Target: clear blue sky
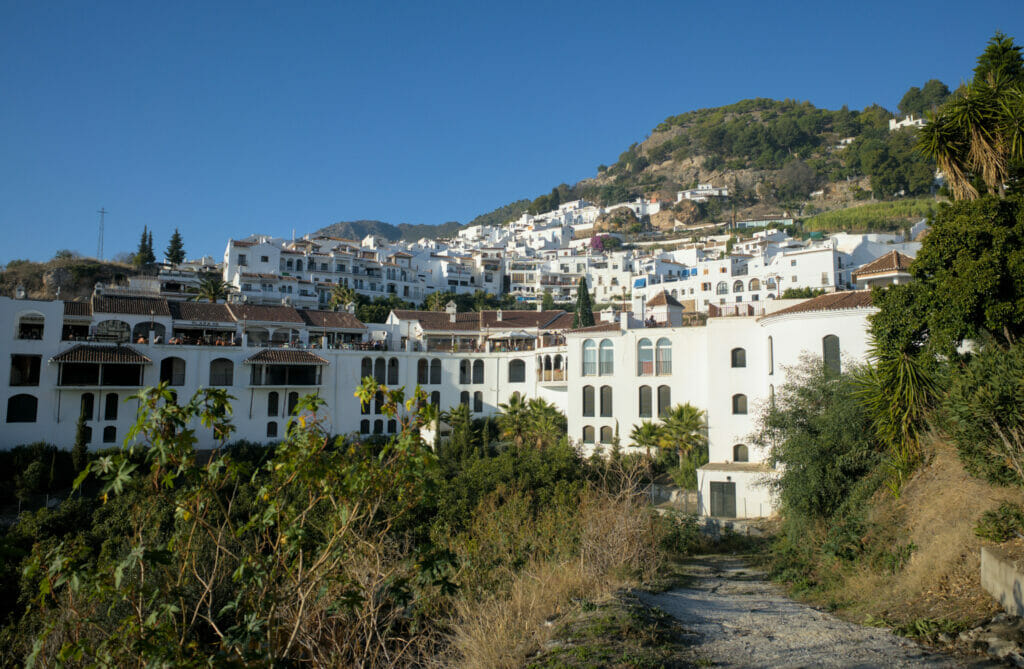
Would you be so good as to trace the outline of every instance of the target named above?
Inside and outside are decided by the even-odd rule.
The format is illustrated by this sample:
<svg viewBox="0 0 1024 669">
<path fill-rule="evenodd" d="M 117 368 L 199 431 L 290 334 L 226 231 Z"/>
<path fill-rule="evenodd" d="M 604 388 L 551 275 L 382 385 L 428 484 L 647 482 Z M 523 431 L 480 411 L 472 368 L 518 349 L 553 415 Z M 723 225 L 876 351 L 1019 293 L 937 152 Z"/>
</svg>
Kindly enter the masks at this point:
<svg viewBox="0 0 1024 669">
<path fill-rule="evenodd" d="M 669 115 L 758 96 L 807 100 L 818 106 L 861 108 L 875 102 L 894 110 L 906 88 L 938 77 L 952 88 L 969 76 L 975 59 L 997 28 L 1024 42 L 1024 2 L 1018 0 L 959 2 L 845 2 L 841 3 L 679 2 L 492 3 L 488 2 L 104 2 L 0 0 L 0 221 L 4 234 L 0 264 L 15 258 L 48 259 L 60 247 L 95 256 L 99 208 L 107 208 L 105 257 L 134 249 L 144 224 L 152 228 L 158 257 L 175 226 L 182 231 L 188 256 L 222 255 L 227 239 L 257 232 L 283 236 L 310 231 L 339 220 L 367 219 L 417 223 L 463 222 L 515 199 L 532 197 L 589 176 Z"/>
</svg>

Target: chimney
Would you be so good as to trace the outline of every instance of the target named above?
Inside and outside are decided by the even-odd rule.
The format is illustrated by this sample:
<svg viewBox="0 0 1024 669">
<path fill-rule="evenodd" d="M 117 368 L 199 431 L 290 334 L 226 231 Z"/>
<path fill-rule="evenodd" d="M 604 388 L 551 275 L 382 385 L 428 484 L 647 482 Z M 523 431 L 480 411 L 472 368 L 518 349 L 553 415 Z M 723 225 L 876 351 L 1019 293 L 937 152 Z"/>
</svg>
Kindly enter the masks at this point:
<svg viewBox="0 0 1024 669">
<path fill-rule="evenodd" d="M 499 322 L 503 321 L 502 320 L 502 312 L 499 308 L 496 313 L 496 320 Z"/>
</svg>

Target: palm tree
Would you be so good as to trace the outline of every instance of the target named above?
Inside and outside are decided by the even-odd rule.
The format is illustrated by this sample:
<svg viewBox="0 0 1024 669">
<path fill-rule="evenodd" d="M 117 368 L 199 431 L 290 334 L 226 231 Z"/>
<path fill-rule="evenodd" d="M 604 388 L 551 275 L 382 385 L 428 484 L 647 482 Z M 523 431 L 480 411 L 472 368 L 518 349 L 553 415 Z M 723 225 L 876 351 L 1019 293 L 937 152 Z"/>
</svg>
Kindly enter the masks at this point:
<svg viewBox="0 0 1024 669">
<path fill-rule="evenodd" d="M 529 414 L 527 406 L 519 393 L 513 393 L 508 402 L 497 405 L 502 413 L 498 418 L 498 424 L 502 438 L 513 441 L 517 447 L 521 447 L 527 435 L 529 427 Z"/>
<path fill-rule="evenodd" d="M 567 428 L 565 415 L 553 405 L 541 398 L 533 398 L 527 402 L 528 419 L 527 426 L 527 435 L 538 449 L 552 446 L 556 442 L 560 435 L 565 434 Z"/>
<path fill-rule="evenodd" d="M 336 311 L 340 307 L 344 308 L 350 303 L 356 303 L 357 292 L 352 288 L 338 284 L 332 290 L 329 306 Z"/>
<path fill-rule="evenodd" d="M 674 450 L 678 453 L 680 468 L 683 464 L 683 458 L 696 448 L 704 446 L 707 442 L 706 432 L 707 426 L 704 411 L 698 409 L 689 403 L 685 403 L 671 408 L 662 416 L 662 423 L 658 444 L 663 450 Z"/>
<path fill-rule="evenodd" d="M 206 300 L 213 303 L 217 303 L 221 299 L 226 299 L 229 287 L 219 276 L 204 278 L 199 286 L 199 291 L 193 299 L 195 301 L 199 301 Z"/>
<path fill-rule="evenodd" d="M 643 421 L 640 425 L 634 426 L 630 434 L 630 438 L 634 447 L 645 448 L 645 460 L 649 462 L 651 458 L 650 453 L 652 447 L 658 447 L 660 438 L 661 427 L 650 421 Z"/>
</svg>

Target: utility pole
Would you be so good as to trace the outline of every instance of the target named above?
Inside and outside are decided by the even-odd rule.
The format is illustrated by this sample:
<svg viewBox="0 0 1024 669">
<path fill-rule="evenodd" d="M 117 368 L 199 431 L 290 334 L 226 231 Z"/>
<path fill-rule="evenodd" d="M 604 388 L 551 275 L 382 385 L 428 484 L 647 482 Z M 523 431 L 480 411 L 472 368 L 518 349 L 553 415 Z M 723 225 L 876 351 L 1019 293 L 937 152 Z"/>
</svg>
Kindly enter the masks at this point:
<svg viewBox="0 0 1024 669">
<path fill-rule="evenodd" d="M 98 210 L 100 217 L 99 227 L 97 260 L 103 261 L 104 233 L 104 219 L 106 212 L 105 208 Z"/>
</svg>

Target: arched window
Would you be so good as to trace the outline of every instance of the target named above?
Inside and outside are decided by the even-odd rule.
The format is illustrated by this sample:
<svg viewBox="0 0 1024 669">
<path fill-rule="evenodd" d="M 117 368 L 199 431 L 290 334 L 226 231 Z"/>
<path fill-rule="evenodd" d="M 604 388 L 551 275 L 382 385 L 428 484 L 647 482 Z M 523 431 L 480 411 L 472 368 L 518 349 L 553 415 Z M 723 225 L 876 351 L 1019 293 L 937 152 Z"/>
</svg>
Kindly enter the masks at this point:
<svg viewBox="0 0 1024 669">
<path fill-rule="evenodd" d="M 469 384 L 471 381 L 471 366 L 469 360 L 461 360 L 459 364 L 459 384 Z"/>
<path fill-rule="evenodd" d="M 138 323 L 133 327 L 131 335 L 131 341 L 137 343 L 140 338 L 144 339 L 147 343 L 150 341 L 149 337 L 152 330 L 153 339 L 158 343 L 163 342 L 166 338 L 166 330 L 164 325 L 150 321 L 144 321 Z M 161 339 L 156 341 L 157 336 Z"/>
<path fill-rule="evenodd" d="M 769 401 L 772 407 L 774 407 L 775 399 L 775 393 L 774 384 L 769 384 Z"/>
<path fill-rule="evenodd" d="M 601 341 L 599 348 L 599 375 L 614 375 L 614 345 L 611 340 L 605 339 Z"/>
<path fill-rule="evenodd" d="M 731 368 L 746 368 L 746 353 L 744 348 L 734 348 L 731 352 Z"/>
<path fill-rule="evenodd" d="M 600 387 L 600 415 L 603 417 L 611 417 L 613 414 L 613 398 L 612 387 L 608 385 L 605 385 Z"/>
<path fill-rule="evenodd" d="M 389 419 L 387 423 L 387 431 L 390 435 L 397 431 L 397 421 L 393 419 Z"/>
<path fill-rule="evenodd" d="M 117 420 L 119 398 L 117 393 L 108 393 L 105 397 L 104 416 L 105 421 Z"/>
<path fill-rule="evenodd" d="M 276 438 L 278 435 L 278 425 L 277 421 L 268 421 L 266 428 L 266 438 Z"/>
<path fill-rule="evenodd" d="M 383 414 L 384 396 L 383 392 L 378 390 L 374 396 L 374 414 L 379 414 Z"/>
<path fill-rule="evenodd" d="M 751 278 L 748 284 L 748 291 L 757 291 L 761 289 L 761 284 L 759 278 Z"/>
<path fill-rule="evenodd" d="M 440 406 L 440 391 L 433 391 L 430 396 L 430 403 L 436 407 Z"/>
<path fill-rule="evenodd" d="M 728 284 L 724 281 L 719 281 L 716 286 L 716 295 L 724 295 L 728 294 Z"/>
<path fill-rule="evenodd" d="M 520 383 L 525 381 L 526 371 L 525 373 L 526 366 L 524 361 L 520 359 L 514 359 L 509 362 L 509 383 Z"/>
<path fill-rule="evenodd" d="M 657 395 L 658 393 L 658 416 L 661 417 L 665 416 L 671 405 L 671 390 L 669 386 L 665 385 L 662 385 L 658 387 Z"/>
<path fill-rule="evenodd" d="M 430 368 L 430 384 L 436 385 L 441 383 L 442 371 L 440 359 L 431 359 Z"/>
<path fill-rule="evenodd" d="M 303 262 L 301 259 L 297 259 L 295 265 L 296 271 L 302 271 L 303 267 Z"/>
<path fill-rule="evenodd" d="M 121 343 L 125 343 L 129 341 L 131 332 L 130 326 L 126 322 L 118 320 L 108 320 L 99 322 L 96 326 L 96 336 L 98 340 L 103 341 Z"/>
<path fill-rule="evenodd" d="M 368 357 L 364 357 L 361 361 L 361 366 L 360 379 L 373 376 L 373 363 L 372 359 Z"/>
<path fill-rule="evenodd" d="M 738 444 L 733 446 L 733 462 L 749 462 L 749 457 L 747 445 L 742 444 Z"/>
<path fill-rule="evenodd" d="M 733 284 L 733 293 L 743 292 L 744 288 L 744 284 L 742 280 L 736 280 Z"/>
<path fill-rule="evenodd" d="M 374 363 L 374 379 L 378 384 L 386 384 L 386 364 L 384 358 L 377 358 Z"/>
<path fill-rule="evenodd" d="M 7 413 L 6 422 L 10 423 L 23 422 L 35 423 L 37 419 L 37 415 L 38 401 L 36 397 L 26 394 L 18 394 L 10 397 L 7 404 Z"/>
<path fill-rule="evenodd" d="M 360 434 L 369 434 L 370 430 L 370 422 L 367 418 L 360 421 Z"/>
<path fill-rule="evenodd" d="M 115 443 L 117 438 L 116 435 L 116 427 L 112 425 L 106 426 L 103 430 L 103 434 L 102 439 L 103 443 Z"/>
<path fill-rule="evenodd" d="M 279 395 L 277 391 L 273 391 L 268 394 L 267 403 L 267 413 L 268 417 L 275 417 L 279 415 Z"/>
<path fill-rule="evenodd" d="M 484 383 L 484 364 L 483 360 L 475 360 L 473 364 L 472 377 L 472 384 L 480 384 Z"/>
<path fill-rule="evenodd" d="M 600 443 L 610 444 L 613 439 L 613 431 L 611 427 L 607 426 L 600 427 Z"/>
<path fill-rule="evenodd" d="M 669 375 L 672 371 L 672 346 L 669 338 L 658 338 L 656 352 L 656 373 L 659 375 Z"/>
<path fill-rule="evenodd" d="M 429 364 L 427 359 L 420 358 L 417 363 L 417 384 L 422 385 L 428 384 L 429 380 Z"/>
<path fill-rule="evenodd" d="M 80 413 L 84 416 L 86 421 L 90 421 L 93 420 L 95 411 L 94 407 L 95 399 L 93 393 L 84 393 L 81 398 L 80 407 Z"/>
<path fill-rule="evenodd" d="M 480 391 L 475 391 L 473 398 L 473 411 L 479 413 L 483 412 L 483 393 Z"/>
<path fill-rule="evenodd" d="M 732 413 L 736 415 L 743 415 L 747 414 L 747 397 L 743 394 L 736 394 L 732 396 Z"/>
<path fill-rule="evenodd" d="M 378 435 L 383 434 L 384 428 L 384 424 L 383 419 L 375 419 L 373 425 L 373 434 Z"/>
<path fill-rule="evenodd" d="M 45 319 L 42 313 L 34 312 L 21 315 L 18 320 L 17 339 L 34 340 L 39 340 L 43 339 Z"/>
<path fill-rule="evenodd" d="M 768 374 L 773 376 L 774 370 L 774 358 L 773 341 L 773 337 L 769 335 L 768 340 Z"/>
<path fill-rule="evenodd" d="M 289 392 L 287 399 L 287 415 L 293 415 L 299 399 L 299 395 L 298 392 Z"/>
<path fill-rule="evenodd" d="M 171 386 L 182 386 L 185 382 L 185 360 L 175 357 L 169 357 L 161 361 L 160 376 L 160 381 L 168 383 Z"/>
<path fill-rule="evenodd" d="M 593 444 L 595 440 L 594 437 L 595 431 L 593 426 L 584 426 L 582 434 L 583 442 L 585 444 Z"/>
<path fill-rule="evenodd" d="M 387 385 L 394 386 L 399 383 L 399 363 L 397 358 L 388 358 L 387 379 Z"/>
<path fill-rule="evenodd" d="M 646 338 L 641 338 L 637 344 L 637 353 L 638 367 L 637 374 L 641 376 L 654 375 L 654 349 L 651 341 Z"/>
<path fill-rule="evenodd" d="M 460 404 L 468 406 L 470 402 L 470 395 L 469 391 L 462 391 L 460 394 Z"/>
<path fill-rule="evenodd" d="M 225 358 L 218 358 L 211 361 L 210 366 L 210 386 L 229 386 L 233 385 L 233 362 Z"/>
<path fill-rule="evenodd" d="M 834 374 L 839 374 L 841 370 L 840 347 L 840 342 L 838 337 L 834 335 L 826 335 L 822 341 L 824 366 L 826 370 Z"/>
<path fill-rule="evenodd" d="M 585 417 L 593 417 L 595 414 L 595 394 L 594 387 L 589 385 L 585 385 L 582 390 L 583 393 L 582 398 L 582 415 Z"/>
<path fill-rule="evenodd" d="M 592 340 L 589 339 L 584 341 L 583 347 L 582 372 L 582 376 L 591 376 L 597 374 L 597 344 Z"/>
<path fill-rule="evenodd" d="M 774 277 L 768 277 L 766 280 L 766 287 L 769 289 L 775 289 L 776 287 L 776 281 Z"/>
<path fill-rule="evenodd" d="M 639 386 L 639 417 L 652 417 L 652 390 L 650 386 L 644 385 Z"/>
</svg>

